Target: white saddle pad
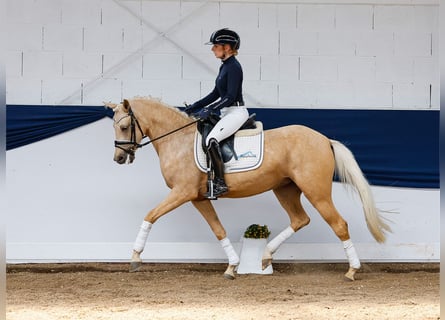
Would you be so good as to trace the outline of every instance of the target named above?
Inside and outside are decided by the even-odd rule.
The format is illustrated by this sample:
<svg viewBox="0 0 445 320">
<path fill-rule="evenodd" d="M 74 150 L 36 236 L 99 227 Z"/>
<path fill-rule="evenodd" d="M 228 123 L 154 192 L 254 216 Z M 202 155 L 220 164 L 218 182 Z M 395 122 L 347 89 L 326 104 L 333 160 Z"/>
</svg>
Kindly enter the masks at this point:
<svg viewBox="0 0 445 320">
<path fill-rule="evenodd" d="M 263 160 L 264 138 L 262 122 L 256 121 L 256 129 L 247 129 L 239 131 L 235 134 L 234 147 L 235 152 L 238 158 L 237 161 L 234 156 L 229 162 L 225 163 L 225 173 L 232 173 L 253 170 L 259 167 Z M 206 155 L 202 149 L 202 135 L 197 131 L 196 133 L 194 147 L 194 156 L 196 165 L 201 171 L 206 172 L 207 167 L 206 160 Z"/>
</svg>

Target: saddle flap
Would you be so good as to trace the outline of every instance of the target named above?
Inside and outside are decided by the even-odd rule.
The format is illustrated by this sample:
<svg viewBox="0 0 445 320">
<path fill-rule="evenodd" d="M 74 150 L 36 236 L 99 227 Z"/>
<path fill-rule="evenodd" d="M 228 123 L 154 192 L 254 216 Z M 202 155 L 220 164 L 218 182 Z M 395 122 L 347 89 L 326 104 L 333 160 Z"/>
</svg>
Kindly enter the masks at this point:
<svg viewBox="0 0 445 320">
<path fill-rule="evenodd" d="M 263 160 L 264 142 L 264 133 L 262 129 L 263 127 L 261 122 L 257 121 L 256 124 L 256 129 L 251 129 L 241 130 L 236 133 L 233 142 L 234 150 L 236 150 L 237 158 L 233 157 L 229 161 L 225 162 L 225 172 L 226 174 L 253 170 L 261 166 Z M 194 153 L 195 162 L 199 170 L 206 173 L 207 164 L 206 153 L 202 147 L 203 143 L 202 144 L 203 139 L 201 135 L 198 131 L 195 136 Z"/>
</svg>

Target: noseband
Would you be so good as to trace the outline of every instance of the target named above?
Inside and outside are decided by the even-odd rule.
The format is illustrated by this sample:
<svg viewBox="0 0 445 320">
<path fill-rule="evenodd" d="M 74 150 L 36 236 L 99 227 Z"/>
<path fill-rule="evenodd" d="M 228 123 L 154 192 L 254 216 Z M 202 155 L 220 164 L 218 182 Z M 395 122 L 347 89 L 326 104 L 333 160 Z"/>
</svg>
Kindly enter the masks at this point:
<svg viewBox="0 0 445 320">
<path fill-rule="evenodd" d="M 174 133 L 200 121 L 200 118 L 174 130 L 160 136 L 151 140 L 147 141 L 143 143 L 138 143 L 136 140 L 136 127 L 137 127 L 142 136 L 141 140 L 148 137 L 144 133 L 138 121 L 130 107 L 127 115 L 117 121 L 116 124 L 123 119 L 130 116 L 130 130 L 131 134 L 130 136 L 130 140 L 115 140 L 114 143 L 115 147 L 122 150 L 127 153 L 133 158 L 137 149 L 142 147 L 162 138 Z M 130 145 L 131 147 L 125 148 L 126 145 Z"/>
</svg>

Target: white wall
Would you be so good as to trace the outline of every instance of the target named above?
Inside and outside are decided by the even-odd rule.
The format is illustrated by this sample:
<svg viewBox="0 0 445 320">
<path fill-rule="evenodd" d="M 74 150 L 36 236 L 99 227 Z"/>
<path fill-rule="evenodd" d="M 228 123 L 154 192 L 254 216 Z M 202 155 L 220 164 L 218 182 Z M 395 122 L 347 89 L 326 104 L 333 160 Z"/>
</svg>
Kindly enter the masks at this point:
<svg viewBox="0 0 445 320">
<path fill-rule="evenodd" d="M 373 1 L 325 0 L 322 5 L 314 1 L 255 1 L 47 0 L 7 0 L 6 100 L 8 104 L 101 105 L 103 100 L 116 102 L 135 95 L 153 95 L 172 105 L 181 105 L 184 100 L 192 102 L 211 90 L 219 63 L 204 44 L 215 29 L 228 26 L 238 31 L 242 38 L 239 58 L 245 70 L 244 93 L 249 107 L 330 108 L 439 109 L 438 0 L 377 0 Z M 24 261 L 122 260 L 127 258 L 141 220 L 168 192 L 161 178 L 155 153 L 149 148 L 139 151 L 135 165 L 118 167 L 112 162 L 113 134 L 109 120 L 104 120 L 53 138 L 7 152 L 8 225 L 7 236 L 7 258 L 9 262 Z M 335 185 L 334 196 L 337 205 L 347 220 L 361 257 L 375 261 L 438 261 L 439 241 L 439 190 L 372 188 L 382 209 L 394 209 L 401 212 L 393 217 L 395 232 L 384 246 L 375 244 L 366 229 L 358 201 L 350 199 L 339 185 Z M 156 260 L 220 261 L 224 255 L 204 221 L 189 205 L 185 205 L 159 221 L 153 229 L 144 258 Z M 244 229 L 252 223 L 268 224 L 275 235 L 288 224 L 287 218 L 270 192 L 253 198 L 236 200 L 218 200 L 216 206 L 233 242 L 238 243 Z M 278 259 L 319 260 L 330 261 L 344 258 L 339 242 L 316 212 L 306 203 L 312 218 L 312 224 L 294 236 L 277 254 Z"/>
<path fill-rule="evenodd" d="M 7 262 L 38 261 L 120 261 L 129 259 L 134 239 L 145 214 L 162 200 L 169 192 L 160 174 L 158 158 L 151 146 L 138 151 L 135 162 L 131 165 L 118 165 L 111 160 L 114 152 L 112 122 L 107 118 L 95 123 L 52 138 L 7 152 Z M 366 227 L 360 203 L 356 196 L 349 194 L 341 185 L 335 184 L 333 199 L 340 212 L 349 223 L 351 238 L 355 242 L 361 258 L 368 261 L 439 261 L 439 190 L 376 187 L 372 187 L 379 209 L 397 212 L 384 215 L 393 221 L 393 234 L 389 235 L 387 243 L 380 245 L 375 242 Z M 153 227 L 143 257 L 148 260 L 163 261 L 224 261 L 224 253 L 204 220 L 191 204 L 185 204 L 160 219 Z M 220 199 L 214 203 L 231 240 L 240 248 L 240 239 L 248 225 L 255 223 L 268 225 L 274 236 L 289 224 L 287 215 L 279 205 L 271 191 L 258 196 L 244 199 Z M 305 200 L 304 205 L 312 220 L 311 224 L 291 237 L 275 256 L 279 260 L 320 261 L 344 261 L 345 257 L 339 240 L 310 204 Z"/>
<path fill-rule="evenodd" d="M 169 104 L 181 106 L 184 100 L 191 102 L 208 93 L 212 86 L 219 63 L 204 44 L 215 29 L 228 26 L 238 31 L 242 39 L 239 59 L 243 65 L 245 76 L 244 90 L 248 104 L 258 106 L 324 108 L 401 108 L 439 109 L 438 0 L 323 1 L 323 5 L 313 1 L 231 1 L 81 0 L 75 1 L 43 0 L 7 0 L 8 50 L 6 58 L 7 74 L 7 104 L 75 104 L 100 105 L 103 100 L 121 101 L 123 97 L 138 95 L 150 95 L 163 98 Z"/>
</svg>

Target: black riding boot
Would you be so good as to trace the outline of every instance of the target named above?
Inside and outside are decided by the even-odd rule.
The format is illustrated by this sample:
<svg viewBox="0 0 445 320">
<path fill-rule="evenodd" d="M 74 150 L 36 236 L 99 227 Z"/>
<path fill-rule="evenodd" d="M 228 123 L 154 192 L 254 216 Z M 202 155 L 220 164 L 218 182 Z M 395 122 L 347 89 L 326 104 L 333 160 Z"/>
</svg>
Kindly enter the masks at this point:
<svg viewBox="0 0 445 320">
<path fill-rule="evenodd" d="M 215 199 L 219 196 L 224 194 L 228 192 L 228 188 L 225 182 L 224 177 L 224 163 L 222 159 L 221 151 L 218 143 L 215 139 L 211 139 L 207 151 L 207 155 L 210 159 L 214 175 L 213 183 L 213 193 L 211 189 L 212 185 L 211 187 L 212 182 L 210 182 L 208 191 L 205 195 L 206 198 L 211 199 Z"/>
</svg>

